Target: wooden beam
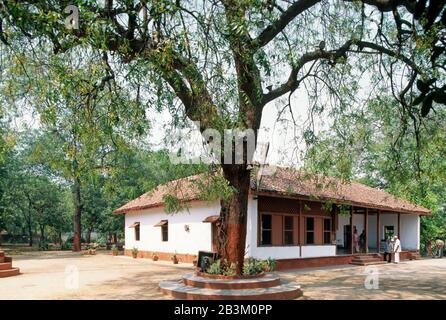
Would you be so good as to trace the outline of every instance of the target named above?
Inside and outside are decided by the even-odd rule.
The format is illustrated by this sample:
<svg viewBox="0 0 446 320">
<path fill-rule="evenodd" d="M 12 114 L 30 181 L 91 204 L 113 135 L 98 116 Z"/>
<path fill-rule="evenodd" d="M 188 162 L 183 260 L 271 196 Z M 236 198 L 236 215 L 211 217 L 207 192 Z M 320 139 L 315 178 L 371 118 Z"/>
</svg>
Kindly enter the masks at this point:
<svg viewBox="0 0 446 320">
<path fill-rule="evenodd" d="M 354 245 L 353 241 L 354 237 L 353 232 L 354 231 L 353 224 L 353 219 L 354 209 L 352 205 L 350 208 L 350 220 L 351 236 L 351 254 L 355 253 L 354 252 Z"/>
<path fill-rule="evenodd" d="M 368 253 L 368 208 L 366 208 L 364 216 L 364 220 L 365 238 L 365 242 L 364 247 L 365 245 L 365 253 Z"/>
<path fill-rule="evenodd" d="M 397 234 L 399 239 L 401 240 L 400 228 L 401 222 L 400 224 L 401 220 L 401 215 L 402 214 L 398 213 L 398 225 L 397 230 L 398 234 Z"/>
<path fill-rule="evenodd" d="M 380 210 L 378 210 L 377 213 L 376 231 L 377 235 L 376 240 L 377 251 L 379 254 L 380 250 L 380 218 Z"/>
<path fill-rule="evenodd" d="M 301 226 L 303 222 L 302 221 L 302 200 L 299 200 L 299 208 L 298 225 L 298 238 L 299 252 L 299 256 L 302 257 L 302 245 L 301 236 L 302 238 L 301 231 Z"/>
</svg>

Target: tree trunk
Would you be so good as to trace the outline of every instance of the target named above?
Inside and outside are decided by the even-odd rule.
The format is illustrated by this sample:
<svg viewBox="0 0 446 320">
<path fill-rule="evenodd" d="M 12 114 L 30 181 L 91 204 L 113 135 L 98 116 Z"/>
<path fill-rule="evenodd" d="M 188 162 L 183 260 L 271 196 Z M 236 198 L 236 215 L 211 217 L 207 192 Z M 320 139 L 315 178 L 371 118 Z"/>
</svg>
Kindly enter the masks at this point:
<svg viewBox="0 0 446 320">
<path fill-rule="evenodd" d="M 80 180 L 77 176 L 74 181 L 73 189 L 74 205 L 73 228 L 74 233 L 73 242 L 73 251 L 77 252 L 81 251 L 81 212 L 82 210 L 81 199 Z"/>
<path fill-rule="evenodd" d="M 62 234 L 59 230 L 58 235 L 58 241 L 61 246 L 62 246 L 63 242 L 62 238 Z"/>
<path fill-rule="evenodd" d="M 241 275 L 243 267 L 245 252 L 248 196 L 250 184 L 250 172 L 245 165 L 222 165 L 224 178 L 229 181 L 230 185 L 237 190 L 228 201 L 221 201 L 221 225 L 218 231 L 219 245 L 218 250 L 223 262 L 229 266 L 234 264 L 237 275 Z"/>
<path fill-rule="evenodd" d="M 39 226 L 40 230 L 40 246 L 42 246 L 42 245 L 45 241 L 44 226 L 45 225 L 41 225 Z"/>
<path fill-rule="evenodd" d="M 91 242 L 91 236 L 92 230 L 90 229 L 87 230 L 86 238 L 86 242 L 89 243 Z"/>
<path fill-rule="evenodd" d="M 29 247 L 32 247 L 33 245 L 33 237 L 32 226 L 31 219 L 28 219 L 27 227 L 28 227 L 29 244 Z"/>
</svg>

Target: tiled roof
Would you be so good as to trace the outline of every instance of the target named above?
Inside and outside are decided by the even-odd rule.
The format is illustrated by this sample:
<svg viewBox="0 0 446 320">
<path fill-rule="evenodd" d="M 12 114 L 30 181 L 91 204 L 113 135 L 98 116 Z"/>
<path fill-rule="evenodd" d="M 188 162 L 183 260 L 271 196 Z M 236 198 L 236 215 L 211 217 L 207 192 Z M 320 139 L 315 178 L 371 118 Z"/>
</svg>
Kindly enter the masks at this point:
<svg viewBox="0 0 446 320">
<path fill-rule="evenodd" d="M 257 180 L 254 176 L 251 180 L 251 188 L 254 193 L 263 194 L 270 194 L 278 196 L 315 198 L 313 199 L 318 200 L 325 201 L 329 200 L 338 203 L 348 204 L 358 206 L 405 213 L 423 214 L 427 215 L 431 213 L 430 210 L 394 196 L 384 191 L 366 186 L 366 185 L 355 182 L 343 182 L 339 179 L 317 175 L 311 175 L 289 168 L 277 167 L 275 173 L 268 175 L 263 175 L 259 184 Z M 197 175 L 173 181 L 161 186 L 150 192 L 146 193 L 114 211 L 117 213 L 123 213 L 160 206 L 164 205 L 163 195 L 172 195 L 185 202 L 196 200 L 200 200 L 200 191 L 196 182 L 201 177 Z"/>
</svg>

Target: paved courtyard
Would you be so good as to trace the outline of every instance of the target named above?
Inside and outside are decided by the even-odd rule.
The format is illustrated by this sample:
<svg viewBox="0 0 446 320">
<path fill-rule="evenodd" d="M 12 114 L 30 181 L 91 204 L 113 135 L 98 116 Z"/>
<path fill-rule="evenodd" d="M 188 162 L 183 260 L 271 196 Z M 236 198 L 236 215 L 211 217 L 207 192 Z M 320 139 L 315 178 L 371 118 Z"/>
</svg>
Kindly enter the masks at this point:
<svg viewBox="0 0 446 320">
<path fill-rule="evenodd" d="M 0 299 L 162 299 L 166 298 L 158 291 L 158 283 L 162 280 L 179 278 L 182 274 L 191 270 L 191 265 L 185 264 L 174 265 L 170 262 L 159 261 L 155 262 L 148 259 L 134 259 L 122 256 L 114 257 L 108 254 L 99 254 L 91 256 L 68 252 L 35 252 L 24 255 L 14 256 L 13 264 L 21 269 L 22 274 L 16 277 L 0 278 Z M 372 269 L 355 266 L 343 266 L 280 272 L 284 279 L 298 281 L 304 292 L 304 299 L 446 299 L 446 259 L 429 259 L 418 261 L 405 261 L 397 265 L 379 265 Z M 370 287 L 377 284 L 378 289 L 367 289 L 365 283 Z M 370 281 L 372 279 L 378 279 L 378 283 Z"/>
</svg>

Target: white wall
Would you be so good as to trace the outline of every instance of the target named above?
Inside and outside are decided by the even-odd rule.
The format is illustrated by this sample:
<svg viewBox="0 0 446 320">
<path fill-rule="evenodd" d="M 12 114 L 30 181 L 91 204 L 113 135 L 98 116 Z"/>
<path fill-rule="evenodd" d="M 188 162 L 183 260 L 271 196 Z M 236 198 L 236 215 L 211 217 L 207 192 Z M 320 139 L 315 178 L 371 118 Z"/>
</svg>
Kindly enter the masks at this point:
<svg viewBox="0 0 446 320">
<path fill-rule="evenodd" d="M 380 240 L 381 240 L 385 237 L 384 230 L 384 226 L 393 226 L 394 228 L 394 233 L 397 234 L 398 232 L 398 214 L 396 213 L 381 213 L 380 216 Z"/>
<path fill-rule="evenodd" d="M 401 240 L 401 245 L 403 250 L 419 250 L 419 216 L 417 215 L 401 214 L 400 220 L 401 224 L 400 230 L 401 232 L 400 238 Z"/>
<path fill-rule="evenodd" d="M 364 220 L 365 214 L 361 213 L 362 214 L 354 214 L 353 217 L 353 226 L 352 233 L 353 231 L 355 226 L 356 226 L 358 234 L 358 236 L 361 234 L 364 228 L 365 224 L 364 225 Z"/>
<path fill-rule="evenodd" d="M 334 245 L 310 245 L 308 246 L 302 246 L 302 258 L 317 257 L 336 256 L 336 246 Z"/>
<path fill-rule="evenodd" d="M 211 251 L 212 247 L 211 234 L 211 224 L 202 222 L 206 217 L 220 214 L 220 206 L 218 202 L 211 204 L 196 201 L 192 203 L 192 207 L 188 210 L 174 214 L 166 214 L 163 207 L 149 209 L 125 214 L 125 249 L 131 249 L 136 246 L 140 251 L 151 251 L 160 252 L 198 254 L 199 250 L 207 251 Z M 153 227 L 161 220 L 168 220 L 168 242 L 163 242 L 161 236 L 161 227 Z M 134 228 L 128 228 L 135 222 L 140 222 L 140 241 L 135 241 Z M 189 233 L 185 229 L 185 225 L 189 225 Z"/>
</svg>

